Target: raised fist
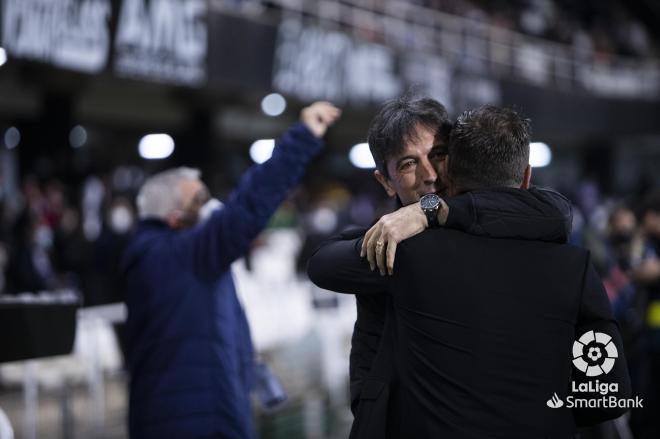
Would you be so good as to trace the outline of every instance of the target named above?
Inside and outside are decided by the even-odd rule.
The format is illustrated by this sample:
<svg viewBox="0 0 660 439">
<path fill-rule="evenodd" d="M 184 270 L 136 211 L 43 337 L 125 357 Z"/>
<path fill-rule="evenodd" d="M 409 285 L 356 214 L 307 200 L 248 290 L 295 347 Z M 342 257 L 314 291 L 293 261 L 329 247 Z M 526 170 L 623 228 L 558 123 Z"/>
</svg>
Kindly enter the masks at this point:
<svg viewBox="0 0 660 439">
<path fill-rule="evenodd" d="M 341 110 L 328 102 L 320 101 L 312 104 L 301 111 L 300 119 L 316 137 L 321 138 L 327 130 L 341 115 Z"/>
</svg>

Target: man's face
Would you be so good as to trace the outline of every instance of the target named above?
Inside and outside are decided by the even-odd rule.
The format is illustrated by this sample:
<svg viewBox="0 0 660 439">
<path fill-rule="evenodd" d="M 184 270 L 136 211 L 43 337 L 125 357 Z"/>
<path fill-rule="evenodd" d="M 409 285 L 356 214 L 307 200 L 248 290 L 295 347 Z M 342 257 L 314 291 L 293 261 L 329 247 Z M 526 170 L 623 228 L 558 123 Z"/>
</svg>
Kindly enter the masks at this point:
<svg viewBox="0 0 660 439">
<path fill-rule="evenodd" d="M 656 211 L 650 210 L 644 215 L 643 220 L 643 227 L 646 234 L 656 238 L 660 238 L 660 211 Z"/>
<path fill-rule="evenodd" d="M 169 222 L 171 227 L 178 229 L 183 229 L 193 227 L 199 221 L 199 212 L 202 206 L 210 199 L 210 195 L 208 189 L 200 180 L 194 179 L 184 179 L 179 182 L 179 189 L 181 197 L 181 208 L 174 211 Z"/>
<path fill-rule="evenodd" d="M 619 209 L 613 213 L 610 222 L 610 233 L 615 236 L 632 236 L 637 226 L 635 215 L 630 209 Z"/>
<path fill-rule="evenodd" d="M 444 176 L 443 162 L 446 158 L 446 146 L 439 139 L 435 139 L 435 132 L 418 124 L 413 137 L 405 143 L 404 147 L 400 153 L 387 159 L 386 164 L 389 178 L 376 170 L 374 175 L 384 188 L 390 197 L 397 195 L 404 206 L 417 202 L 422 195 L 431 192 L 439 192 L 444 195 L 445 184 L 438 176 Z"/>
</svg>

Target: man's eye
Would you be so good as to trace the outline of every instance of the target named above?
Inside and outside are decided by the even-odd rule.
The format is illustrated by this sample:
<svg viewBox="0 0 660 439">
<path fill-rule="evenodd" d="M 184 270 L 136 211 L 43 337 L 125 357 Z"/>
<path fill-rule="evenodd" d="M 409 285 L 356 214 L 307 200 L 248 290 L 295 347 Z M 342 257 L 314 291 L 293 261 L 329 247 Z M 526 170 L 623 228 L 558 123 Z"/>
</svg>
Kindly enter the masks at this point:
<svg viewBox="0 0 660 439">
<path fill-rule="evenodd" d="M 407 161 L 402 163 L 399 168 L 400 171 L 404 171 L 410 169 L 415 163 L 415 162 L 411 160 L 412 161 Z"/>
</svg>

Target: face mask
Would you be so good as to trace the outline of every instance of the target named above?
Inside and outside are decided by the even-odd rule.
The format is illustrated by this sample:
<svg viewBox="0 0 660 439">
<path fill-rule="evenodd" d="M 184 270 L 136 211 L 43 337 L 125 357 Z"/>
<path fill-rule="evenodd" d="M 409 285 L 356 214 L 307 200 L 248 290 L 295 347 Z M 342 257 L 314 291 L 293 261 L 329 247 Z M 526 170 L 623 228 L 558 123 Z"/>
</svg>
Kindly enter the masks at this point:
<svg viewBox="0 0 660 439">
<path fill-rule="evenodd" d="M 199 210 L 199 221 L 200 223 L 204 222 L 209 219 L 212 213 L 217 210 L 222 209 L 223 205 L 218 199 L 212 198 L 207 201 Z"/>
<path fill-rule="evenodd" d="M 611 235 L 610 238 L 611 243 L 616 246 L 621 246 L 627 244 L 631 241 L 632 237 L 632 234 L 619 232 Z"/>
<path fill-rule="evenodd" d="M 130 230 L 133 224 L 133 216 L 131 212 L 127 207 L 123 206 L 118 206 L 111 209 L 109 217 L 109 226 L 115 233 L 119 234 L 123 234 Z"/>
</svg>

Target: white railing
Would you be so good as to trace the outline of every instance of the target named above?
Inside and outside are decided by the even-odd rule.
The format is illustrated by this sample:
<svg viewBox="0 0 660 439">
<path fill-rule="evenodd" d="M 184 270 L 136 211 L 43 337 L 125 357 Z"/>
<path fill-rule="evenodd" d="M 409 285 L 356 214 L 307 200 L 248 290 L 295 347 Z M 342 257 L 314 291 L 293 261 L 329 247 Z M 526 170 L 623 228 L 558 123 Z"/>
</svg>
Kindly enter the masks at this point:
<svg viewBox="0 0 660 439">
<path fill-rule="evenodd" d="M 582 90 L 596 95 L 653 100 L 660 99 L 660 61 L 656 59 L 642 59 L 599 53 L 599 60 L 595 59 L 596 53 L 583 51 L 568 45 L 526 35 L 470 18 L 462 17 L 398 0 L 370 0 L 349 3 L 335 0 L 264 0 L 210 0 L 211 10 L 253 17 L 268 17 L 270 10 L 273 20 L 297 16 L 306 23 L 345 32 L 357 39 L 380 43 L 399 50 L 425 52 L 440 56 L 453 66 L 458 66 L 464 71 L 480 73 L 491 77 L 512 79 L 540 86 L 570 90 Z"/>
</svg>

